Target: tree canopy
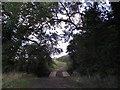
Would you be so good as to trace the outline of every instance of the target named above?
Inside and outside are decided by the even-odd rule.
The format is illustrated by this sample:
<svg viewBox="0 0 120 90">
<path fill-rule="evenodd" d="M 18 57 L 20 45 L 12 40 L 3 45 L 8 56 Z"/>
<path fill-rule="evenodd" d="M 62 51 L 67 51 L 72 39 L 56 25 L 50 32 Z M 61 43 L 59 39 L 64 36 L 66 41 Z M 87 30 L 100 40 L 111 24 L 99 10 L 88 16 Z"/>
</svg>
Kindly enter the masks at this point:
<svg viewBox="0 0 120 90">
<path fill-rule="evenodd" d="M 14 70 L 18 71 L 22 71 L 30 73 L 34 73 L 40 76 L 45 75 L 49 73 L 49 69 L 52 65 L 53 62 L 50 54 L 61 53 L 62 49 L 56 47 L 58 43 L 62 38 L 66 41 L 69 41 L 71 36 L 73 38 L 70 42 L 70 44 L 68 47 L 68 52 L 70 57 L 73 64 L 73 69 L 77 70 L 81 73 L 86 74 L 90 74 L 99 72 L 102 73 L 117 73 L 118 63 L 117 65 L 119 54 L 118 48 L 119 40 L 118 41 L 119 28 L 116 28 L 116 24 L 119 27 L 119 13 L 117 13 L 118 9 L 117 5 L 112 3 L 111 5 L 104 2 L 92 2 L 88 1 L 88 2 L 35 2 L 2 2 L 2 34 L 3 32 L 2 38 L 2 42 L 3 46 L 2 50 L 3 72 L 6 72 Z M 64 34 L 60 36 L 56 29 L 57 28 L 64 28 Z M 113 23 L 117 21 L 118 23 Z M 64 23 L 64 26 L 61 25 Z M 111 11 L 113 8 L 113 12 Z"/>
<path fill-rule="evenodd" d="M 103 18 L 101 18 L 101 12 L 96 8 L 99 6 L 95 6 L 98 4 L 95 4 L 94 7 L 91 8 L 87 11 L 86 12 L 83 21 L 85 22 L 83 30 L 84 30 L 84 32 L 79 34 L 77 34 L 73 36 L 73 40 L 70 41 L 70 44 L 67 49 L 71 58 L 72 62 L 73 65 L 72 70 L 77 70 L 82 75 L 93 75 L 98 73 L 103 76 L 104 75 L 109 75 L 109 74 L 113 75 L 113 74 L 117 75 L 118 73 L 118 55 L 119 57 L 118 50 L 118 41 L 119 43 L 118 35 L 119 31 L 115 28 L 117 26 L 112 22 L 115 20 L 115 16 L 113 19 L 114 12 L 108 13 L 106 14 L 107 16 Z"/>
<path fill-rule="evenodd" d="M 57 43 L 57 36 L 53 36 L 55 35 L 55 33 L 47 34 L 53 23 L 49 22 L 49 21 L 53 16 L 51 10 L 52 8 L 56 6 L 56 3 L 41 3 L 37 2 L 33 3 L 28 2 L 26 3 L 8 2 L 6 3 L 2 3 L 2 13 L 3 19 L 2 23 L 3 33 L 2 39 L 3 43 L 3 54 L 2 52 L 3 58 L 3 72 L 10 71 L 14 69 L 23 69 L 20 67 L 24 67 L 24 70 L 25 72 L 28 67 L 32 67 L 36 66 L 37 70 L 42 69 L 40 70 L 47 68 L 48 65 L 46 66 L 43 64 L 48 64 L 52 63 L 52 60 L 50 56 L 51 53 L 60 53 L 62 50 L 55 47 L 55 46 Z M 31 34 L 34 38 L 30 37 Z M 35 61 L 37 64 L 37 65 L 34 63 Z M 45 72 L 47 71 L 42 71 Z"/>
</svg>

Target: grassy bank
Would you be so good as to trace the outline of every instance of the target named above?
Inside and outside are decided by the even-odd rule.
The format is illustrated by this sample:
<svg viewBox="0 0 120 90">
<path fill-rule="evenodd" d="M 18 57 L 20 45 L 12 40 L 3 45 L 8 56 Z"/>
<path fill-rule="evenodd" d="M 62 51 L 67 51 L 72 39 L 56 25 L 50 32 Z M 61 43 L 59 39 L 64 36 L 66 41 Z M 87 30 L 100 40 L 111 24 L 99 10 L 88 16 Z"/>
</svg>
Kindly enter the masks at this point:
<svg viewBox="0 0 120 90">
<path fill-rule="evenodd" d="M 2 81 L 2 87 L 5 88 L 25 88 L 30 87 L 28 86 L 32 83 L 31 82 L 36 78 L 32 75 L 24 73 L 20 73 L 10 72 L 11 73 L 3 74 Z"/>
<path fill-rule="evenodd" d="M 70 81 L 73 85 L 77 85 L 77 87 L 82 88 L 118 88 L 118 79 L 114 76 L 109 76 L 105 78 L 100 78 L 99 75 L 94 76 L 90 77 L 84 76 L 73 77 L 69 78 L 69 83 Z"/>
</svg>

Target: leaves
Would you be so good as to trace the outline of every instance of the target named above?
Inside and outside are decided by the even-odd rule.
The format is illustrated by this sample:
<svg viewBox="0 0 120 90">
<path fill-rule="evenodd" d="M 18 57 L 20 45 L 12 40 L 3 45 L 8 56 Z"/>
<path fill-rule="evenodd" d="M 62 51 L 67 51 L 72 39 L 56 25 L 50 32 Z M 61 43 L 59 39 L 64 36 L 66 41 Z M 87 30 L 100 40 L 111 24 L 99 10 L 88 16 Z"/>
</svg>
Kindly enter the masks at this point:
<svg viewBox="0 0 120 90">
<path fill-rule="evenodd" d="M 52 63 L 52 60 L 50 56 L 52 50 L 58 52 L 60 52 L 59 50 L 57 51 L 56 48 L 53 47 L 57 41 L 57 34 L 53 33 L 52 32 L 52 36 L 46 34 L 46 28 L 48 28 L 48 20 L 53 17 L 51 10 L 51 9 L 55 7 L 56 4 L 51 2 L 52 3 L 33 2 L 35 3 L 29 2 L 24 3 L 18 2 L 5 2 L 7 3 L 2 3 L 3 5 L 3 14 L 2 12 L 3 20 L 3 34 L 2 38 L 3 42 L 3 51 L 2 55 L 5 56 L 1 59 L 3 59 L 3 72 L 7 72 L 12 70 L 14 69 L 18 71 L 23 71 L 37 74 L 39 76 L 43 74 L 43 75 L 49 72 L 49 67 Z M 30 36 L 31 34 L 34 38 L 32 39 L 28 37 Z M 36 70 L 40 70 L 41 72 L 42 73 L 37 73 L 38 71 Z M 36 40 L 32 40 L 35 38 L 37 39 Z M 8 63 L 11 61 L 13 63 Z M 13 67 L 10 66 L 13 65 Z M 49 29 L 51 28 L 50 26 Z"/>
<path fill-rule="evenodd" d="M 99 16 L 101 16 L 100 15 L 99 11 L 96 11 L 96 9 L 92 8 L 88 10 L 84 16 L 84 19 L 83 19 L 85 23 L 84 27 L 83 27 L 85 31 L 86 32 L 74 35 L 73 40 L 70 41 L 70 44 L 67 49 L 72 60 L 73 65 L 72 65 L 74 70 L 77 70 L 80 74 L 87 75 L 93 75 L 97 73 L 102 74 L 100 75 L 116 74 L 117 69 L 118 70 L 116 66 L 117 66 L 117 58 L 116 60 L 117 54 L 117 50 L 118 33 L 115 29 L 114 24 L 108 24 L 110 19 L 109 20 L 104 22 Z M 112 70 L 112 72 L 109 71 Z"/>
</svg>

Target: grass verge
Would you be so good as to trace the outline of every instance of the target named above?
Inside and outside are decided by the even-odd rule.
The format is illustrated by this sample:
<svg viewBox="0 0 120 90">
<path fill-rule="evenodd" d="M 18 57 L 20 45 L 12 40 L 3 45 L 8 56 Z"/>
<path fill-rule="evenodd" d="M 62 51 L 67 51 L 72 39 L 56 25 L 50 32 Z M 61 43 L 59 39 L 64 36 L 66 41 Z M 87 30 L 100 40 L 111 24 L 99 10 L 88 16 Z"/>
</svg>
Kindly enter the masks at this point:
<svg viewBox="0 0 120 90">
<path fill-rule="evenodd" d="M 97 76 L 90 77 L 90 78 L 86 76 L 83 76 L 79 77 L 81 76 L 77 77 L 73 77 L 69 78 L 69 80 L 71 83 L 74 82 L 73 84 L 78 86 L 76 87 L 83 88 L 118 88 L 118 79 L 114 76 L 109 76 L 105 78 L 100 78 L 100 77 L 96 75 Z"/>
<path fill-rule="evenodd" d="M 3 74 L 2 81 L 2 88 L 28 88 L 29 86 L 35 78 L 34 76 L 23 73 L 16 73 L 10 72 L 12 73 Z"/>
</svg>

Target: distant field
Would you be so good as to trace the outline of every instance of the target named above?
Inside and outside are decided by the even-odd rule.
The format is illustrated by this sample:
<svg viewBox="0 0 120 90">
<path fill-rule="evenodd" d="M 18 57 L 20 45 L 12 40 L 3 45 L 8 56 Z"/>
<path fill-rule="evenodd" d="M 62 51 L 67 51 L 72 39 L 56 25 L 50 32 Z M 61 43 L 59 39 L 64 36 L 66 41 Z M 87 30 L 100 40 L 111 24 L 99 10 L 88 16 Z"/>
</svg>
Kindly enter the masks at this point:
<svg viewBox="0 0 120 90">
<path fill-rule="evenodd" d="M 54 69 L 56 70 L 61 68 L 65 70 L 67 69 L 67 63 L 62 61 L 55 60 L 54 63 L 55 61 Z"/>
</svg>

